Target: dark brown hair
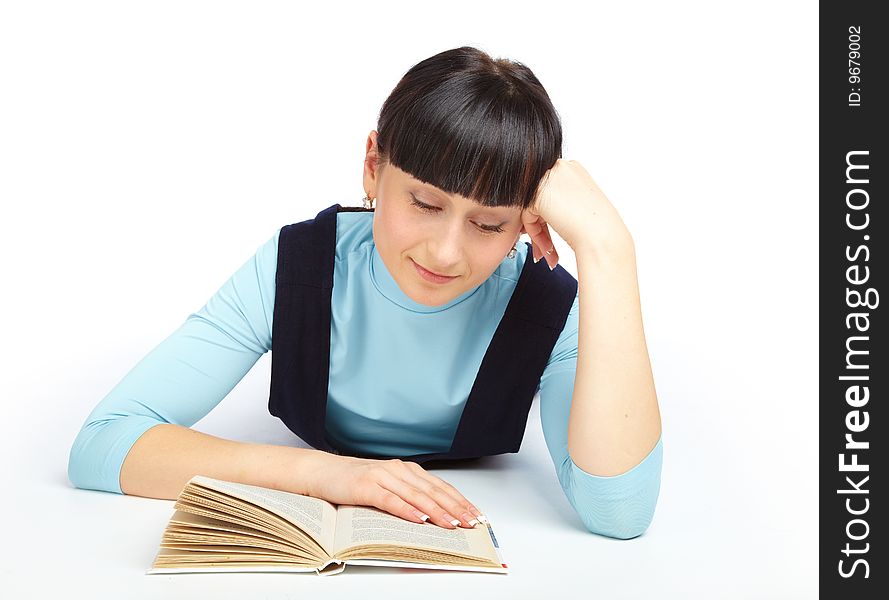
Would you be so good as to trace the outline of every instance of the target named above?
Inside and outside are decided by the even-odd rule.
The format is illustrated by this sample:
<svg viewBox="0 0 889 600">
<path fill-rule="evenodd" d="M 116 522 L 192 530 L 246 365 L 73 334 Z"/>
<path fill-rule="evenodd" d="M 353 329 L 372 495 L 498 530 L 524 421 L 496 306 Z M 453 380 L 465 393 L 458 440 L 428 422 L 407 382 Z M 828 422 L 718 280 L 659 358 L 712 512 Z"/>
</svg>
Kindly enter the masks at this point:
<svg viewBox="0 0 889 600">
<path fill-rule="evenodd" d="M 377 125 L 377 145 L 382 165 L 388 162 L 419 180 L 448 192 L 466 197 L 486 206 L 518 206 L 524 210 L 533 204 L 540 180 L 561 156 L 562 134 L 560 119 L 546 91 L 531 70 L 521 63 L 505 59 L 494 59 L 480 49 L 464 46 L 439 53 L 416 64 L 404 75 L 382 106 Z"/>
</svg>

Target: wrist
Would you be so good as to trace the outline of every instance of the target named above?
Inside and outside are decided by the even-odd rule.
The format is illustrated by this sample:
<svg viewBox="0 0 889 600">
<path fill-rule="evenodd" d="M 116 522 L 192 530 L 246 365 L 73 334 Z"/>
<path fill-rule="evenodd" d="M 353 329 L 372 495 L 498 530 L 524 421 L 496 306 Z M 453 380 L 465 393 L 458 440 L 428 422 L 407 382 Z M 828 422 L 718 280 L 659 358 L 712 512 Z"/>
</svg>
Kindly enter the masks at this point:
<svg viewBox="0 0 889 600">
<path fill-rule="evenodd" d="M 636 259 L 634 243 L 630 234 L 626 232 L 612 237 L 593 240 L 584 240 L 573 248 L 578 265 L 582 263 L 598 267 L 607 268 L 624 267 L 635 264 Z"/>
<path fill-rule="evenodd" d="M 322 475 L 328 467 L 329 461 L 334 455 L 316 449 L 288 447 L 288 457 L 284 485 L 287 490 L 297 494 L 317 497 L 318 484 Z"/>
<path fill-rule="evenodd" d="M 329 485 L 331 474 L 337 467 L 345 462 L 361 460 L 354 457 L 335 454 L 316 449 L 292 448 L 296 451 L 297 457 L 292 468 L 292 476 L 300 490 L 297 493 L 318 498 L 323 498 L 327 497 L 325 485 Z"/>
</svg>

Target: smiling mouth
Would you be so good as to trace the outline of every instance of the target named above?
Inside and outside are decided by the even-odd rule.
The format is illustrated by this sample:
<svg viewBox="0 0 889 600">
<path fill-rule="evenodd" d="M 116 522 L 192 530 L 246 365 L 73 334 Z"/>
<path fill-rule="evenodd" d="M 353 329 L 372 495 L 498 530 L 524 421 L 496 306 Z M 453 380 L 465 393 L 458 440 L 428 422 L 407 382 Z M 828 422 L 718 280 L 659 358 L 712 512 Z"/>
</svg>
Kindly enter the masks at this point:
<svg viewBox="0 0 889 600">
<path fill-rule="evenodd" d="M 416 267 L 436 277 L 443 278 L 452 279 L 456 277 L 456 275 L 452 276 L 448 275 L 443 275 L 427 269 L 412 259 L 411 259 L 414 263 Z"/>
</svg>

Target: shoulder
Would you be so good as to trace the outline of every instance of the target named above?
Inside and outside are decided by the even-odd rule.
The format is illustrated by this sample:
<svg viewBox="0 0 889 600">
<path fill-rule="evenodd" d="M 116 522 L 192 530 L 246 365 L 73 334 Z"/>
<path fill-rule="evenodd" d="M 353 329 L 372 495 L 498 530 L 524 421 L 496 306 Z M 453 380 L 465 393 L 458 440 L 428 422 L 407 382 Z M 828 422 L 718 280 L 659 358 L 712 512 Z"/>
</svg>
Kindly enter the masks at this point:
<svg viewBox="0 0 889 600">
<path fill-rule="evenodd" d="M 335 241 L 336 247 L 336 258 L 339 259 L 372 243 L 373 239 L 373 211 L 362 211 L 344 210 L 336 213 Z M 276 251 L 281 246 L 285 248 L 297 248 L 302 244 L 305 250 L 304 244 L 297 240 L 294 236 L 305 235 L 307 231 L 306 227 L 313 225 L 318 215 L 314 218 L 282 226 L 276 233 L 268 245 L 273 245 Z M 332 206 L 321 212 L 326 212 L 334 207 Z M 286 250 L 287 254 L 291 254 L 291 250 Z"/>
<path fill-rule="evenodd" d="M 337 214 L 336 233 L 336 259 L 342 258 L 353 252 L 365 249 L 368 245 L 373 243 L 373 211 L 344 211 Z"/>
</svg>

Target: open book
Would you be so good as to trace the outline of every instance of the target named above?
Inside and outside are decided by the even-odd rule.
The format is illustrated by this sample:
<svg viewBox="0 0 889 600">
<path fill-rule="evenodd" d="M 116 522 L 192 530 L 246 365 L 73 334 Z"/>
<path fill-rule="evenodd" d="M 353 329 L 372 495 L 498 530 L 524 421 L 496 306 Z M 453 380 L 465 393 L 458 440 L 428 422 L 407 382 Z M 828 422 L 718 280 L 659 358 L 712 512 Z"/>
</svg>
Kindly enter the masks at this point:
<svg viewBox="0 0 889 600">
<path fill-rule="evenodd" d="M 255 486 L 218 480 L 197 475 L 188 482 L 178 497 L 173 515 L 163 534 L 160 550 L 148 574 L 215 572 L 313 572 L 326 576 L 341 573 L 347 564 L 507 573 L 490 522 L 471 528 L 446 529 L 430 523 L 416 524 L 372 507 L 332 504 L 322 499 Z"/>
</svg>

